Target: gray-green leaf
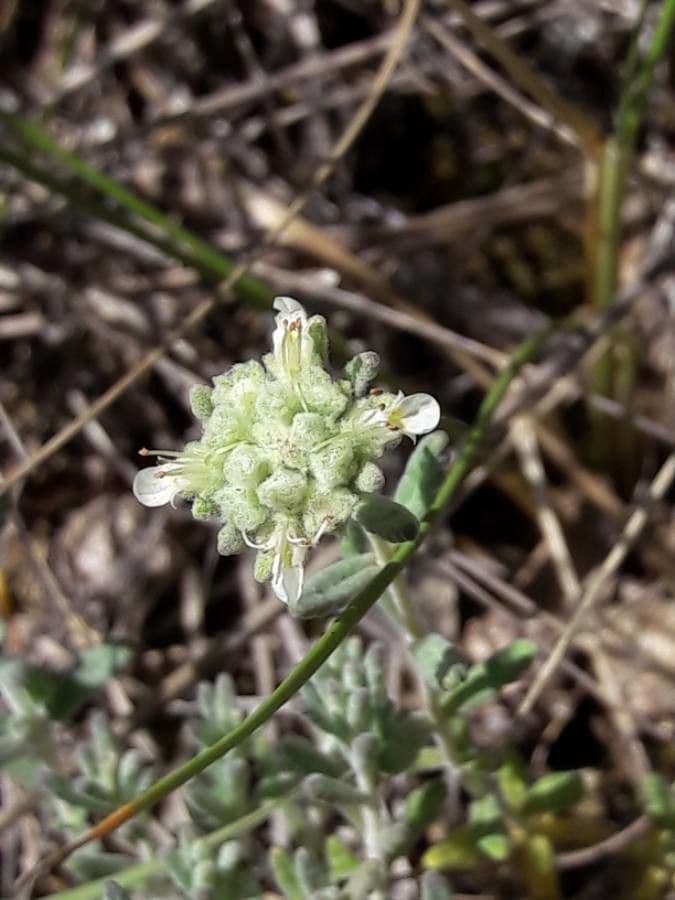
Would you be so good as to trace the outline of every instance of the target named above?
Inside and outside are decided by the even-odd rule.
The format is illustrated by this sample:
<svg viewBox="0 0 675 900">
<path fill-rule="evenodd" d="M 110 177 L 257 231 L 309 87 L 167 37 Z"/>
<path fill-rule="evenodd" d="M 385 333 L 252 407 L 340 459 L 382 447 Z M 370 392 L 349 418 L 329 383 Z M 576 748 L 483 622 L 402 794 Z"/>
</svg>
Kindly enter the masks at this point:
<svg viewBox="0 0 675 900">
<path fill-rule="evenodd" d="M 291 614 L 300 618 L 310 618 L 335 614 L 343 610 L 374 576 L 379 571 L 373 554 L 367 553 L 341 560 L 325 568 L 307 580 L 301 595 L 294 604 L 288 604 Z"/>
<path fill-rule="evenodd" d="M 376 494 L 371 494 L 363 497 L 353 514 L 355 520 L 367 531 L 378 536 L 391 543 L 401 543 L 414 540 L 419 530 L 419 522 L 416 516 L 406 507 L 386 497 Z"/>
<path fill-rule="evenodd" d="M 394 497 L 396 501 L 404 506 L 420 520 L 425 516 L 438 489 L 445 475 L 444 468 L 439 459 L 449 442 L 448 435 L 443 431 L 437 431 L 422 438 L 409 458 L 405 469 L 399 481 Z"/>
</svg>

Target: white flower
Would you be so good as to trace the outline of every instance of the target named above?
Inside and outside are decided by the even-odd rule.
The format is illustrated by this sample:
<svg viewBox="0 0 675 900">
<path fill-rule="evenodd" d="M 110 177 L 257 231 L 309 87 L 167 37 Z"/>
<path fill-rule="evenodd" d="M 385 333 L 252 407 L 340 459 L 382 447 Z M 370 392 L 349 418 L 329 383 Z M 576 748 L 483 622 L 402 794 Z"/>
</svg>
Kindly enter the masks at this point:
<svg viewBox="0 0 675 900">
<path fill-rule="evenodd" d="M 204 454 L 193 450 L 180 454 L 169 451 L 151 451 L 143 450 L 140 455 L 156 455 L 165 460 L 161 464 L 143 469 L 136 474 L 133 484 L 133 492 L 138 501 L 148 507 L 156 507 L 169 503 L 173 504 L 177 495 L 182 494 L 194 495 L 209 486 L 212 478 L 212 472 L 209 468 Z"/>
<path fill-rule="evenodd" d="M 247 546 L 262 552 L 273 550 L 272 579 L 272 589 L 279 600 L 292 607 L 301 596 L 304 583 L 304 562 L 309 549 L 317 544 L 329 526 L 330 520 L 325 518 L 312 539 L 299 538 L 290 534 L 287 524 L 280 524 L 269 539 L 263 543 L 257 543 L 251 540 L 246 533 L 242 531 L 242 537 Z"/>
<path fill-rule="evenodd" d="M 272 587 L 275 594 L 285 604 L 293 606 L 301 596 L 304 583 L 304 561 L 309 548 L 307 542 L 292 540 L 283 532 L 275 550 L 272 572 Z"/>
<path fill-rule="evenodd" d="M 244 531 L 242 536 L 247 546 L 262 552 L 274 550 L 272 570 L 272 587 L 275 594 L 283 603 L 293 605 L 299 598 L 302 592 L 304 581 L 304 561 L 310 546 L 309 541 L 290 536 L 288 526 L 284 523 L 277 527 L 269 540 L 262 544 L 252 541 Z"/>
<path fill-rule="evenodd" d="M 288 383 L 295 384 L 303 366 L 311 362 L 315 353 L 313 341 L 309 332 L 307 315 L 301 304 L 289 297 L 276 297 L 273 306 L 278 312 L 275 318 L 276 326 L 273 336 L 273 355 L 279 376 Z"/>
<path fill-rule="evenodd" d="M 405 435 L 415 442 L 417 436 L 432 432 L 437 426 L 440 419 L 440 407 L 435 398 L 428 394 L 420 393 L 406 396 L 401 391 L 390 404 L 382 406 L 368 413 L 363 420 L 365 424 L 384 428 L 392 435 Z"/>
</svg>

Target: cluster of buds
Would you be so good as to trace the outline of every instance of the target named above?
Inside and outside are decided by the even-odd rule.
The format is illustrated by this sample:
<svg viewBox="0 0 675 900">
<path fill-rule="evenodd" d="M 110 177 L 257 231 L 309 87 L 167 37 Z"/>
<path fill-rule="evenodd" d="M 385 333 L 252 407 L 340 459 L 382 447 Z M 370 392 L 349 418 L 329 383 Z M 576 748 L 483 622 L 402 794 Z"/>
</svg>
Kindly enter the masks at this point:
<svg viewBox="0 0 675 900">
<path fill-rule="evenodd" d="M 139 471 L 134 482 L 135 497 L 147 507 L 173 503 L 177 497 L 191 500 L 194 517 L 219 522 L 218 551 L 224 555 L 239 553 L 247 546 L 257 550 L 255 574 L 259 581 L 271 580 L 275 594 L 284 602 L 294 604 L 302 593 L 305 556 L 323 535 L 340 531 L 364 496 L 382 489 L 385 477 L 375 461 L 405 436 L 413 439 L 436 428 L 441 413 L 436 399 L 426 394 L 392 394 L 369 386 L 377 374 L 378 355 L 371 352 L 360 353 L 347 364 L 343 378 L 334 380 L 327 369 L 328 343 L 326 323 L 322 316 L 308 316 L 301 305 L 289 297 L 275 299 L 276 319 L 272 352 L 263 358 L 263 364 L 253 361 L 234 365 L 228 372 L 213 379 L 213 387 L 195 386 L 190 394 L 193 413 L 203 425 L 200 440 L 189 443 L 182 452 L 142 451 L 160 457 L 159 465 Z"/>
</svg>

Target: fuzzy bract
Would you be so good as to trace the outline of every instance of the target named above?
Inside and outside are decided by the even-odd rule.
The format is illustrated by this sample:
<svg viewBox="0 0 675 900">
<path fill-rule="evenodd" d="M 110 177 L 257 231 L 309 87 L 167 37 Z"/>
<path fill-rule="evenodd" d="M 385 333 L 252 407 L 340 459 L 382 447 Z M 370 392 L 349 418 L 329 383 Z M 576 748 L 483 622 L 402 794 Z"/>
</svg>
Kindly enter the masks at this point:
<svg viewBox="0 0 675 900">
<path fill-rule="evenodd" d="M 137 472 L 133 489 L 138 501 L 152 508 L 181 498 L 192 501 L 194 517 L 219 522 L 218 551 L 224 555 L 240 552 L 246 545 L 257 549 L 256 578 L 270 580 L 275 593 L 284 603 L 294 603 L 302 593 L 305 556 L 324 534 L 339 532 L 364 496 L 381 489 L 385 479 L 375 460 L 404 436 L 415 438 L 436 428 L 441 414 L 436 399 L 423 393 L 406 397 L 367 387 L 377 373 L 377 355 L 371 352 L 358 355 L 347 365 L 344 378 L 334 379 L 327 368 L 327 328 L 322 316 L 309 317 L 301 305 L 290 297 L 275 299 L 276 318 L 271 351 L 263 360 L 238 364 L 214 379 L 212 388 L 199 384 L 191 392 L 192 411 L 203 427 L 200 439 L 188 444 L 181 453 L 153 451 L 161 460 L 157 466 Z"/>
</svg>

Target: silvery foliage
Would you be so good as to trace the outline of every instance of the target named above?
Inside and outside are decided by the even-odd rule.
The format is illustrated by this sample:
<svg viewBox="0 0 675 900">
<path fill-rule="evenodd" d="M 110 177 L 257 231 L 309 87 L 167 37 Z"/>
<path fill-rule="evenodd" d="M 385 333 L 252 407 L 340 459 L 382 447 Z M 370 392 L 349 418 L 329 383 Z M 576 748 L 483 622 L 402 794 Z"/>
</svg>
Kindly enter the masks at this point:
<svg viewBox="0 0 675 900">
<path fill-rule="evenodd" d="M 178 497 L 191 500 L 194 517 L 219 522 L 218 551 L 224 555 L 240 553 L 247 545 L 258 550 L 254 573 L 259 581 L 271 580 L 276 595 L 292 608 L 302 594 L 305 556 L 324 534 L 339 532 L 358 508 L 368 520 L 362 501 L 383 488 L 384 476 L 376 461 L 406 435 L 412 439 L 435 429 L 441 413 L 436 399 L 426 394 L 406 396 L 368 388 L 377 374 L 378 358 L 374 352 L 360 353 L 347 364 L 343 378 L 334 379 L 327 368 L 328 344 L 326 323 L 322 316 L 308 316 L 302 306 L 291 298 L 279 297 L 273 305 L 277 311 L 272 351 L 262 359 L 234 365 L 229 371 L 213 379 L 213 387 L 197 386 L 191 392 L 192 411 L 202 424 L 202 436 L 179 452 L 151 451 L 164 458 L 158 466 L 139 471 L 133 484 L 138 501 L 150 507 L 172 502 Z M 380 507 L 370 519 L 386 520 L 388 512 Z M 389 500 L 391 512 L 397 505 Z"/>
<path fill-rule="evenodd" d="M 281 766 L 299 776 L 299 794 L 305 820 L 315 839 L 301 829 L 294 839 L 300 847 L 292 854 L 275 847 L 269 858 L 279 887 L 287 898 L 337 900 L 383 900 L 392 896 L 392 864 L 397 857 L 405 856 L 440 812 L 446 795 L 441 779 L 430 779 L 424 786 L 410 791 L 405 802 L 391 802 L 391 777 L 406 772 L 430 739 L 432 728 L 426 716 L 397 708 L 386 692 L 383 647 L 373 644 L 365 653 L 358 637 L 346 641 L 301 691 L 304 710 L 315 730 L 311 739 L 294 735 L 282 739 L 279 749 Z M 337 810 L 348 829 L 349 843 L 334 833 L 327 837 L 318 827 L 317 812 L 332 818 Z"/>
<path fill-rule="evenodd" d="M 391 863 L 417 842 L 427 826 L 438 816 L 445 798 L 441 778 L 433 778 L 401 797 L 401 782 L 392 801 L 392 777 L 406 772 L 430 737 L 430 725 L 423 715 L 398 709 L 385 692 L 383 649 L 376 646 L 365 652 L 357 639 L 349 640 L 305 688 L 298 709 L 305 719 L 304 734 L 287 735 L 277 742 L 261 731 L 189 783 L 182 791 L 190 821 L 178 826 L 173 850 L 169 850 L 150 816 L 144 815 L 124 825 L 114 841 L 115 853 L 99 844 L 77 851 L 68 865 L 77 882 L 109 877 L 104 894 L 112 900 L 143 900 L 148 897 L 167 900 L 251 900 L 262 896 L 271 876 L 286 900 L 373 900 L 394 897 Z M 52 828 L 71 837 L 145 787 L 153 776 L 150 767 L 136 750 L 123 750 L 102 717 L 93 716 L 89 740 L 78 751 L 75 774 L 65 778 L 52 774 L 48 779 L 55 814 Z M 198 685 L 195 715 L 189 720 L 185 734 L 191 749 L 200 749 L 239 723 L 243 717 L 231 678 L 223 673 L 213 682 Z M 241 821 L 264 803 L 274 803 L 290 849 L 273 849 L 266 867 L 261 832 L 243 830 L 236 838 L 217 838 L 218 830 Z M 142 882 L 127 882 L 121 873 L 141 861 L 156 861 L 159 855 L 164 860 L 156 873 Z M 417 887 L 410 878 L 411 896 L 434 900 L 448 895 L 429 892 L 428 875 Z M 336 835 L 336 812 L 343 823 Z"/>
</svg>

